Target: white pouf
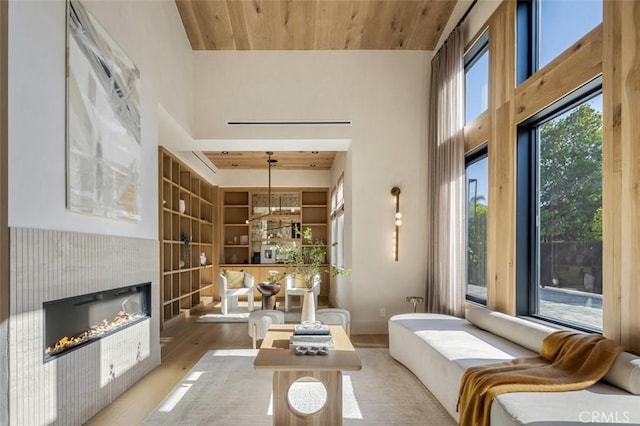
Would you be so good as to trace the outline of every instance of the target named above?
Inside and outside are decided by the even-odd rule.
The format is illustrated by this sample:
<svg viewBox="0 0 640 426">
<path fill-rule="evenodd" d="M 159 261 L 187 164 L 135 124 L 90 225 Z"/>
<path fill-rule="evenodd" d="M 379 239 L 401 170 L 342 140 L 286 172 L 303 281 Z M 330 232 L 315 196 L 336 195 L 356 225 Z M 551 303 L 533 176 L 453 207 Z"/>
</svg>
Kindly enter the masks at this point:
<svg viewBox="0 0 640 426">
<path fill-rule="evenodd" d="M 248 322 L 248 334 L 253 338 L 253 348 L 256 348 L 257 339 L 263 339 L 265 336 L 269 327 L 273 324 L 284 324 L 284 313 L 277 310 L 256 310 L 251 312 L 250 311 Z"/>
</svg>

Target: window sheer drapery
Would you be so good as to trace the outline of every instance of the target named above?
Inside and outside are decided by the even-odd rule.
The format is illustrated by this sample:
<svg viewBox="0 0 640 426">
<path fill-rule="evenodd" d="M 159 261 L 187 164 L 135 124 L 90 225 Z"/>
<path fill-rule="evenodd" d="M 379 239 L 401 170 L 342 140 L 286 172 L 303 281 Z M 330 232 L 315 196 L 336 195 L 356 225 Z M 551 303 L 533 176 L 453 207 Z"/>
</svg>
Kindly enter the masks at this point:
<svg viewBox="0 0 640 426">
<path fill-rule="evenodd" d="M 461 29 L 457 27 L 434 57 L 431 64 L 431 81 L 427 154 L 427 258 L 426 311 L 460 316 L 464 316 L 465 295 L 464 290 L 465 273 L 464 252 L 465 242 L 464 219 L 464 140 L 463 136 L 464 116 L 464 66 L 463 62 L 464 46 Z"/>
</svg>

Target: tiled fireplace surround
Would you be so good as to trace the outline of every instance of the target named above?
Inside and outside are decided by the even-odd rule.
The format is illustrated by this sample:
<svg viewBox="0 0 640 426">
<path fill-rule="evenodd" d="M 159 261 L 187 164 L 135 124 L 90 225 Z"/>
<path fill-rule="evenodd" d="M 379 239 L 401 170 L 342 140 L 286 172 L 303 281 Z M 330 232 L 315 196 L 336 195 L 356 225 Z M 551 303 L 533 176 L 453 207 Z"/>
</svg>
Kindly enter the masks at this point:
<svg viewBox="0 0 640 426">
<path fill-rule="evenodd" d="M 10 314 L 8 334 L 9 373 L 9 424 L 24 425 L 69 425 L 82 424 L 119 396 L 160 362 L 159 331 L 158 242 L 154 240 L 21 228 L 12 228 L 10 234 Z M 49 362 L 44 362 L 43 351 L 44 331 L 43 302 L 111 289 L 151 281 L 152 317 L 67 353 Z"/>
</svg>

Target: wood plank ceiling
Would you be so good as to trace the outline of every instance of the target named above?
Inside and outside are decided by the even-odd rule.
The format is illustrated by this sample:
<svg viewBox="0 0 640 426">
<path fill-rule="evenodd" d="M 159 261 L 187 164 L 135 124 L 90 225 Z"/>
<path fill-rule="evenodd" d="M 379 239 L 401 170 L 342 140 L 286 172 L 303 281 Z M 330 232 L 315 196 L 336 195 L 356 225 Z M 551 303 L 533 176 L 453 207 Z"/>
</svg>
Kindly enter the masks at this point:
<svg viewBox="0 0 640 426">
<path fill-rule="evenodd" d="M 279 151 L 273 153 L 271 158 L 277 160 L 274 166 L 278 169 L 289 170 L 330 170 L 333 163 L 336 151 Z M 221 152 L 204 152 L 207 158 L 219 169 L 268 169 L 267 159 L 268 160 L 267 152 L 231 151 L 233 152 L 223 151 Z"/>
<path fill-rule="evenodd" d="M 193 50 L 357 50 L 380 49 L 433 50 L 456 4 L 456 0 L 175 0 L 189 40 Z"/>
</svg>

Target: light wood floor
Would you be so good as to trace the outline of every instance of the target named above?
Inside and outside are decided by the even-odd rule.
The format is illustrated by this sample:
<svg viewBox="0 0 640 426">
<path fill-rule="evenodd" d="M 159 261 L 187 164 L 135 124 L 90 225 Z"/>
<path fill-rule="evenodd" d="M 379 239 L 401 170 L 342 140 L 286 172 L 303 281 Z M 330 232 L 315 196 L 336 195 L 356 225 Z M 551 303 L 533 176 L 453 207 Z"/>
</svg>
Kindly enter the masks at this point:
<svg viewBox="0 0 640 426">
<path fill-rule="evenodd" d="M 161 364 L 126 392 L 90 420 L 87 424 L 92 426 L 101 425 L 137 425 L 166 397 L 173 388 L 207 351 L 213 349 L 240 349 L 253 347 L 248 333 L 246 323 L 194 323 L 199 315 L 195 315 L 183 322 L 161 333 Z M 355 348 L 388 348 L 388 335 L 352 335 L 351 340 Z"/>
</svg>

